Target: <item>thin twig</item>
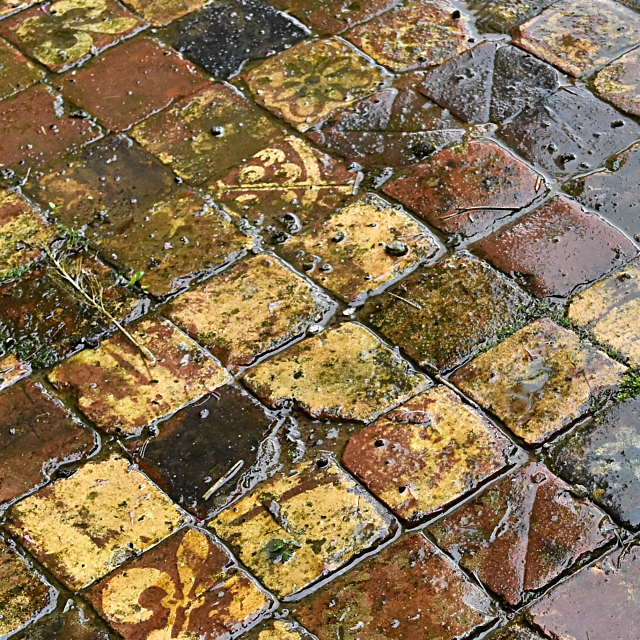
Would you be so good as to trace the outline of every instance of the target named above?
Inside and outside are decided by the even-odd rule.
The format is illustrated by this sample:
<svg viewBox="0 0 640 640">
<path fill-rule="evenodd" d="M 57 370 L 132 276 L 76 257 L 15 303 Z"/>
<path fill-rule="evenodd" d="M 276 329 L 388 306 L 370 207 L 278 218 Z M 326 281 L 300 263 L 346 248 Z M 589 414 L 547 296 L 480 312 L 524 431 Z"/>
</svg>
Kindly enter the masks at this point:
<svg viewBox="0 0 640 640">
<path fill-rule="evenodd" d="M 419 304 L 404 298 L 398 295 L 391 292 L 387 292 L 390 296 L 394 297 L 412 306 L 419 310 L 422 310 L 422 308 Z"/>
</svg>

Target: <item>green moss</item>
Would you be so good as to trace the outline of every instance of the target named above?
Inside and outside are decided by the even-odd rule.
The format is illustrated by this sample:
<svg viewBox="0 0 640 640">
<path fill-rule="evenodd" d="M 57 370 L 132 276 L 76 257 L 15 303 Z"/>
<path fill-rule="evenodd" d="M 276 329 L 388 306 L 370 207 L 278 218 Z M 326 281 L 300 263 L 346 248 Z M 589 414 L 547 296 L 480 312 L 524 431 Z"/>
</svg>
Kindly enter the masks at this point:
<svg viewBox="0 0 640 640">
<path fill-rule="evenodd" d="M 631 368 L 626 372 L 615 400 L 622 402 L 640 395 L 640 368 Z"/>
</svg>

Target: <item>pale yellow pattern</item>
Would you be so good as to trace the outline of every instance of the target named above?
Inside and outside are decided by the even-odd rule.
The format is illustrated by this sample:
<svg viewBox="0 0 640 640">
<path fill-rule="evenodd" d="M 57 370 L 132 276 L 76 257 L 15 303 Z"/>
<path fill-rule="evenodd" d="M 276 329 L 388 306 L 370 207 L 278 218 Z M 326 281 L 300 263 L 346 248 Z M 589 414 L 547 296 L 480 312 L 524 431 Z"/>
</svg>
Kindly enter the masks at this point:
<svg viewBox="0 0 640 640">
<path fill-rule="evenodd" d="M 304 640 L 302 635 L 296 631 L 291 629 L 287 623 L 280 621 L 273 621 L 273 629 L 261 631 L 258 636 L 258 640 Z"/>
</svg>

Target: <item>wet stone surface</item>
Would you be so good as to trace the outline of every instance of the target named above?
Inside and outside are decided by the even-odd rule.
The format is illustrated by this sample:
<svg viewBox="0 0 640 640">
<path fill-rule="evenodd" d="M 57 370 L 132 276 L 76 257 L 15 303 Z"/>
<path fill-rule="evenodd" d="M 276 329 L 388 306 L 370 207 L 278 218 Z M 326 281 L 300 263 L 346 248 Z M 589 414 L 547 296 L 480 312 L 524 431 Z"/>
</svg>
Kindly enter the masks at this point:
<svg viewBox="0 0 640 640">
<path fill-rule="evenodd" d="M 23 90 L 42 79 L 44 74 L 27 60 L 21 53 L 4 41 L 0 41 L 0 100 L 10 96 L 18 92 Z"/>
<path fill-rule="evenodd" d="M 16 358 L 13 354 L 9 354 L 0 358 L 0 392 L 28 376 L 32 373 L 31 365 L 27 362 L 22 362 Z"/>
<path fill-rule="evenodd" d="M 640 115 L 640 83 L 638 79 L 640 75 L 640 52 L 634 50 L 624 55 L 600 71 L 595 78 L 594 84 L 600 96 L 626 112 L 636 115 Z"/>
<path fill-rule="evenodd" d="M 184 19 L 178 27 L 178 36 L 174 47 L 218 79 L 226 79 L 238 74 L 246 62 L 266 57 L 288 48 L 305 37 L 310 32 L 262 0 L 226 0 L 208 8 L 199 14 Z"/>
<path fill-rule="evenodd" d="M 409 171 L 407 176 L 384 185 L 383 191 L 403 203 L 436 227 L 447 233 L 471 236 L 491 231 L 504 219 L 530 204 L 545 193 L 544 179 L 507 151 L 493 142 L 485 141 L 473 141 L 466 144 L 445 149 Z"/>
<path fill-rule="evenodd" d="M 250 364 L 259 357 L 282 346 L 305 333 L 311 325 L 319 323 L 335 308 L 335 304 L 318 289 L 295 273 L 276 258 L 266 254 L 251 257 L 172 302 L 166 312 L 169 318 L 201 344 L 206 347 L 232 372 Z"/>
<path fill-rule="evenodd" d="M 0 0 L 0 18 L 5 16 L 22 10 L 34 4 L 35 4 L 35 0 Z"/>
<path fill-rule="evenodd" d="M 615 539 L 613 524 L 605 514 L 587 501 L 573 498 L 569 492 L 569 487 L 540 464 L 532 463 L 495 484 L 478 497 L 429 528 L 437 543 L 457 559 L 492 591 L 502 597 L 511 607 L 521 603 L 526 593 L 543 588 L 559 576 L 582 556 Z"/>
<path fill-rule="evenodd" d="M 454 384 L 482 406 L 498 416 L 510 430 L 529 444 L 540 444 L 556 432 L 582 416 L 589 410 L 591 400 L 599 394 L 612 389 L 619 383 L 625 368 L 586 343 L 581 343 L 574 333 L 544 318 L 520 330 L 504 341 L 476 358 L 456 372 L 451 379 Z"/>
<path fill-rule="evenodd" d="M 640 400 L 632 399 L 605 410 L 556 445 L 550 453 L 552 468 L 570 483 L 584 487 L 591 498 L 625 524 L 634 528 L 640 527 L 640 477 L 638 462 L 640 458 Z"/>
<path fill-rule="evenodd" d="M 544 640 L 541 636 L 529 628 L 522 624 L 516 623 L 487 636 L 487 640 Z"/>
<path fill-rule="evenodd" d="M 243 383 L 268 405 L 274 408 L 292 400 L 312 417 L 368 422 L 383 412 L 399 404 L 427 388 L 429 383 L 426 377 L 414 371 L 408 363 L 378 340 L 368 329 L 358 323 L 346 323 L 299 343 L 247 372 L 243 377 Z"/>
<path fill-rule="evenodd" d="M 8 528 L 36 558 L 70 589 L 81 589 L 110 572 L 130 557 L 151 547 L 170 534 L 184 522 L 184 516 L 143 474 L 131 467 L 126 460 L 113 456 L 104 461 L 86 464 L 73 475 L 48 486 L 12 507 L 9 513 Z"/>
<path fill-rule="evenodd" d="M 135 346 L 121 332 L 102 342 L 97 349 L 83 351 L 55 368 L 48 376 L 49 381 L 61 392 L 70 394 L 79 410 L 96 425 L 107 432 L 128 435 L 136 434 L 145 426 L 157 419 L 170 415 L 184 405 L 190 403 L 230 381 L 230 377 L 217 361 L 207 354 L 189 338 L 164 319 L 146 319 L 128 328 L 136 341 Z M 141 346 L 146 348 L 154 360 L 142 353 Z"/>
<path fill-rule="evenodd" d="M 101 616 L 106 619 L 125 640 L 142 640 L 162 637 L 211 639 L 224 638 L 241 631 L 268 611 L 273 600 L 243 571 L 236 566 L 233 559 L 225 549 L 200 530 L 188 528 L 166 540 L 156 548 L 125 567 L 114 572 L 90 590 L 87 596 Z"/>
<path fill-rule="evenodd" d="M 576 203 L 564 197 L 554 197 L 545 204 L 474 245 L 473 251 L 499 269 L 512 277 L 524 288 L 538 297 L 553 296 L 568 296 L 578 288 L 596 280 L 613 270 L 622 266 L 637 254 L 637 249 L 624 235 L 597 215 L 586 212 Z"/>
<path fill-rule="evenodd" d="M 507 465 L 509 452 L 514 446 L 505 436 L 478 412 L 462 403 L 458 396 L 446 387 L 436 386 L 382 417 L 350 439 L 343 457 L 344 464 L 373 494 L 403 519 L 414 522 L 440 511 L 451 503 L 476 489 L 481 483 L 499 472 Z"/>
<path fill-rule="evenodd" d="M 557 1 L 558 0 L 470 0 L 466 3 L 472 11 L 480 29 L 484 31 L 495 31 L 503 33 L 508 33 L 512 27 L 522 23 Z"/>
<path fill-rule="evenodd" d="M 350 640 L 361 638 L 376 640 L 392 637 L 414 640 L 429 637 L 451 640 L 464 637 L 496 618 L 490 599 L 479 588 L 468 581 L 462 572 L 431 543 L 420 534 L 412 534 L 388 547 L 377 556 L 367 560 L 331 583 L 327 588 L 295 607 L 294 615 L 321 640 L 328 640 L 338 637 Z"/>
<path fill-rule="evenodd" d="M 213 519 L 209 525 L 218 536 L 229 544 L 238 557 L 261 581 L 264 585 L 280 597 L 288 596 L 305 588 L 318 579 L 345 565 L 355 556 L 391 537 L 398 525 L 363 489 L 341 470 L 329 455 L 297 466 L 295 475 L 274 478 L 261 484 L 251 493 Z"/>
<path fill-rule="evenodd" d="M 522 307 L 529 305 L 529 298 L 509 280 L 501 276 L 485 263 L 466 253 L 460 253 L 443 260 L 428 268 L 421 268 L 390 289 L 387 294 L 375 298 L 364 308 L 363 315 L 377 331 L 402 349 L 422 366 L 437 371 L 450 370 L 463 363 L 469 356 L 476 355 L 481 348 L 497 340 L 499 334 L 519 320 Z"/>
<path fill-rule="evenodd" d="M 154 26 L 163 26 L 176 19 L 180 18 L 188 13 L 200 8 L 206 3 L 206 0 L 126 0 L 124 3 Z"/>
<path fill-rule="evenodd" d="M 275 620 L 260 626 L 246 636 L 247 640 L 311 640 L 312 636 L 302 627 L 294 622 L 286 620 Z"/>
</svg>

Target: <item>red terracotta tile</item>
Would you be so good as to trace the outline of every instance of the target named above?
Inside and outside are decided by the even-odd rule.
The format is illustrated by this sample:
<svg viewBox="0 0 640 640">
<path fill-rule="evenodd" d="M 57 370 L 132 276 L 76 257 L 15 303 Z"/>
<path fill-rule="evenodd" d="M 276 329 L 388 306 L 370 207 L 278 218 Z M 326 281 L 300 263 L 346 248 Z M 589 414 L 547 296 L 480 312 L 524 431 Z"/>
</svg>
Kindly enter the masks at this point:
<svg viewBox="0 0 640 640">
<path fill-rule="evenodd" d="M 43 78 L 44 73 L 33 65 L 18 51 L 13 47 L 4 41 L 0 39 L 0 100 L 1 100 L 25 89 Z"/>
</svg>

